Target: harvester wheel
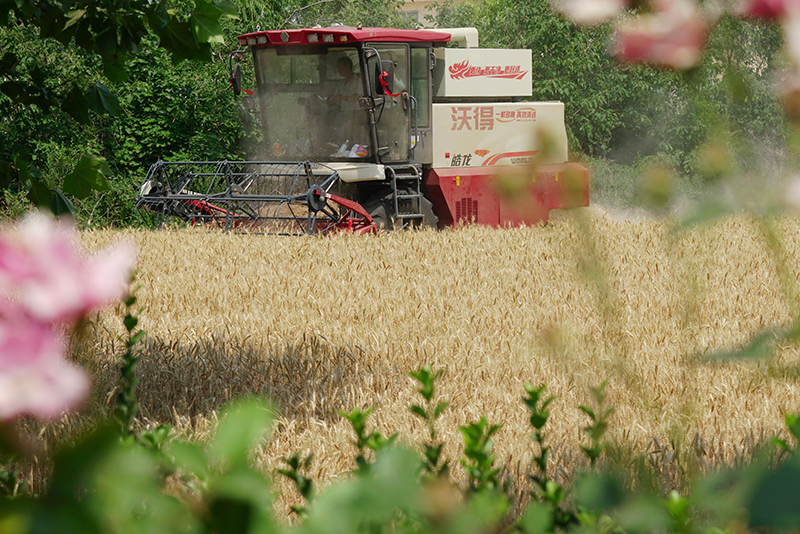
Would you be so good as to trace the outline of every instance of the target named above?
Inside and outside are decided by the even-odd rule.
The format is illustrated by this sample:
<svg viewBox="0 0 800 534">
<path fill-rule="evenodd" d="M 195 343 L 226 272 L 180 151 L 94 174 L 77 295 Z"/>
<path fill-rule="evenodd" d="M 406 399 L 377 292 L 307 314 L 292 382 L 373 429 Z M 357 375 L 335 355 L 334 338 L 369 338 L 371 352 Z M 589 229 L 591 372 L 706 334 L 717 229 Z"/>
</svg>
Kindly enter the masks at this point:
<svg viewBox="0 0 800 534">
<path fill-rule="evenodd" d="M 389 219 L 386 204 L 383 200 L 376 199 L 367 203 L 364 207 L 366 211 L 370 214 L 379 231 L 391 229 L 389 227 Z"/>
<path fill-rule="evenodd" d="M 424 197 L 421 200 L 421 211 L 423 216 L 421 226 L 423 228 L 437 229 L 439 220 L 433 209 L 433 204 L 428 198 Z"/>
</svg>

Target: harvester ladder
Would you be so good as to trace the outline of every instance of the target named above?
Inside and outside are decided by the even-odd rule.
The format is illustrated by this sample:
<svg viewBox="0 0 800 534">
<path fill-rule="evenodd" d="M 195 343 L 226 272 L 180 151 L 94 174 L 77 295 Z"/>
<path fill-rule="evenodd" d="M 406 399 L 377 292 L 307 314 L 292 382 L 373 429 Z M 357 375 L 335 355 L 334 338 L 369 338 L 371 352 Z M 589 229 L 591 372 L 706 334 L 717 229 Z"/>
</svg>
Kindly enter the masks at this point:
<svg viewBox="0 0 800 534">
<path fill-rule="evenodd" d="M 422 208 L 422 202 L 423 196 L 421 187 L 421 172 L 417 167 L 409 165 L 402 167 L 389 167 L 388 170 L 391 177 L 391 180 L 395 225 L 400 228 L 406 226 L 415 220 L 422 221 L 423 217 Z M 407 211 L 400 211 L 402 204 L 406 204 Z"/>
</svg>

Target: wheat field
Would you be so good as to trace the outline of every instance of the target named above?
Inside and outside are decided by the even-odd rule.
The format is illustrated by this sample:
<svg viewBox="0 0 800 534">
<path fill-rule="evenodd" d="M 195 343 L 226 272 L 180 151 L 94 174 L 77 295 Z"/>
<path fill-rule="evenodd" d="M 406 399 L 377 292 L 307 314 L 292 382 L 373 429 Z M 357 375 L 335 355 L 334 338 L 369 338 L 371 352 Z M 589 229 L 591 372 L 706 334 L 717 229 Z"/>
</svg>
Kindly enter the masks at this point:
<svg viewBox="0 0 800 534">
<path fill-rule="evenodd" d="M 702 354 L 740 347 L 754 334 L 768 327 L 790 325 L 798 314 L 797 284 L 800 266 L 800 218 L 783 218 L 771 226 L 742 215 L 680 234 L 671 220 L 625 221 L 585 210 L 557 216 L 544 228 L 493 229 L 472 226 L 454 230 L 306 238 L 227 234 L 196 229 L 176 231 L 85 231 L 82 236 L 90 251 L 122 237 L 137 242 L 140 253 L 136 284 L 146 338 L 139 346 L 141 426 L 170 423 L 179 437 L 203 441 L 213 433 L 220 404 L 238 395 L 259 394 L 273 398 L 277 413 L 272 436 L 258 451 L 255 462 L 270 474 L 294 451 L 315 452 L 310 475 L 323 487 L 354 467 L 352 431 L 336 411 L 377 406 L 369 422 L 385 436 L 396 432 L 412 447 L 426 440 L 426 427 L 407 410 L 419 398 L 408 372 L 428 363 L 444 372 L 437 389 L 438 398 L 451 403 L 436 425 L 454 466 L 453 479 L 462 484 L 465 477 L 454 461 L 461 453 L 459 426 L 484 416 L 503 427 L 494 440 L 497 458 L 522 495 L 534 450 L 522 398 L 524 383 L 547 384 L 548 393 L 556 396 L 545 433 L 551 447 L 552 476 L 565 482 L 587 463 L 578 446 L 589 444 L 582 429 L 589 421 L 578 406 L 592 404 L 589 388 L 607 380 L 608 403 L 616 407 L 607 437 L 620 450 L 646 461 L 663 487 L 679 487 L 689 470 L 706 470 L 747 460 L 771 436 L 782 433 L 784 413 L 800 410 L 800 384 L 792 367 L 800 360 L 797 344 L 781 343 L 770 361 L 713 364 L 700 362 Z M 92 410 L 111 406 L 123 331 L 120 308 L 95 316 L 74 343 L 75 356 L 91 369 L 96 383 Z M 277 509 L 285 515 L 297 499 L 286 482 L 276 479 Z M 58 434 L 85 415 L 68 416 L 46 431 Z M 771 231 L 781 235 L 782 246 L 775 246 Z"/>
</svg>

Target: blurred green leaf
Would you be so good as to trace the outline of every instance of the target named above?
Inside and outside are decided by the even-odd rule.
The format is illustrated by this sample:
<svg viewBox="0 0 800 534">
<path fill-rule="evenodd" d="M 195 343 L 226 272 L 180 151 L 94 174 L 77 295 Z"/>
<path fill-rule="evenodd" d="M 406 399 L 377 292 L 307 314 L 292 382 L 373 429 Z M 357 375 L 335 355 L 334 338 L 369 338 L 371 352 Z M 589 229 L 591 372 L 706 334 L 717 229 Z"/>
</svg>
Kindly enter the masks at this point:
<svg viewBox="0 0 800 534">
<path fill-rule="evenodd" d="M 267 533 L 272 530 L 270 488 L 266 479 L 260 474 L 242 465 L 239 465 L 216 478 L 210 486 L 208 492 L 208 525 L 211 532 L 230 534 Z"/>
<path fill-rule="evenodd" d="M 220 422 L 216 435 L 211 446 L 211 453 L 217 458 L 226 461 L 232 466 L 246 463 L 248 457 L 259 443 L 269 432 L 273 418 L 274 410 L 271 404 L 265 400 L 253 398 L 235 401 L 221 410 Z"/>
<path fill-rule="evenodd" d="M 205 454 L 203 447 L 199 445 L 185 442 L 177 440 L 173 440 L 166 445 L 166 453 L 171 456 L 177 467 L 197 476 L 202 480 L 207 479 L 209 472 L 208 459 Z"/>
<path fill-rule="evenodd" d="M 75 215 L 75 208 L 71 201 L 60 191 L 56 189 L 52 191 L 49 204 L 49 208 L 53 215 L 58 216 L 69 214 Z"/>
<path fill-rule="evenodd" d="M 105 176 L 109 171 L 107 163 L 105 159 L 97 156 L 89 155 L 85 155 L 80 160 L 73 171 L 64 177 L 63 188 L 65 192 L 78 198 L 85 198 L 90 195 L 93 191 L 107 191 L 109 187 Z"/>
<path fill-rule="evenodd" d="M 645 496 L 642 496 L 634 498 L 621 506 L 615 515 L 621 528 L 626 531 L 632 534 L 666 531 L 672 523 L 668 513 L 663 505 L 654 498 Z"/>
<path fill-rule="evenodd" d="M 800 528 L 800 465 L 796 457 L 772 471 L 768 471 L 756 487 L 755 492 L 749 504 L 749 526 L 753 528 L 796 529 Z"/>
<path fill-rule="evenodd" d="M 224 36 L 219 21 L 222 11 L 216 6 L 204 0 L 196 0 L 195 5 L 195 9 L 190 19 L 190 22 L 194 37 L 198 43 L 224 43 Z"/>
<path fill-rule="evenodd" d="M 407 515 L 415 515 L 421 506 L 420 497 L 420 487 L 417 482 L 418 458 L 414 453 L 400 448 L 388 448 L 378 454 L 375 463 L 367 476 L 357 477 L 346 482 L 332 487 L 317 497 L 309 510 L 309 514 L 300 528 L 300 533 L 349 534 L 363 530 L 364 525 L 385 525 L 401 510 Z"/>
<path fill-rule="evenodd" d="M 192 27 L 189 22 L 182 22 L 171 18 L 164 28 L 157 31 L 162 46 L 168 49 L 172 54 L 175 63 L 185 59 L 210 60 L 210 47 L 208 43 L 198 43 L 195 39 Z"/>
<path fill-rule="evenodd" d="M 602 511 L 606 512 L 619 506 L 623 503 L 624 497 L 623 487 L 618 479 L 608 474 L 587 474 L 578 478 L 575 484 L 575 501 L 578 506 L 591 511 Z"/>
<path fill-rule="evenodd" d="M 788 338 L 793 335 L 793 330 L 781 329 L 770 329 L 759 333 L 753 337 L 745 346 L 740 349 L 719 351 L 703 355 L 701 360 L 709 362 L 744 360 L 754 360 L 765 359 L 771 356 L 775 344 Z"/>
<path fill-rule="evenodd" d="M 235 3 L 224 1 L 214 2 L 214 6 L 222 13 L 221 18 L 228 19 L 233 19 L 238 20 L 239 18 L 237 5 Z"/>
<path fill-rule="evenodd" d="M 554 524 L 554 520 L 552 510 L 547 506 L 539 501 L 533 500 L 528 506 L 524 512 L 518 524 L 519 528 L 524 532 L 528 534 L 542 534 L 551 532 Z"/>
<path fill-rule="evenodd" d="M 674 228 L 675 231 L 682 232 L 696 227 L 714 222 L 722 218 L 733 215 L 737 210 L 731 205 L 723 201 L 716 196 L 715 198 L 708 200 L 692 210 L 685 216 L 680 219 Z"/>
<path fill-rule="evenodd" d="M 76 9 L 68 14 L 67 21 L 62 30 L 65 30 L 76 24 L 80 22 L 80 21 L 86 13 L 88 9 Z"/>
<path fill-rule="evenodd" d="M 127 58 L 126 54 L 118 51 L 115 53 L 103 56 L 103 73 L 110 81 L 118 83 L 128 81 L 129 79 L 125 63 Z"/>
</svg>

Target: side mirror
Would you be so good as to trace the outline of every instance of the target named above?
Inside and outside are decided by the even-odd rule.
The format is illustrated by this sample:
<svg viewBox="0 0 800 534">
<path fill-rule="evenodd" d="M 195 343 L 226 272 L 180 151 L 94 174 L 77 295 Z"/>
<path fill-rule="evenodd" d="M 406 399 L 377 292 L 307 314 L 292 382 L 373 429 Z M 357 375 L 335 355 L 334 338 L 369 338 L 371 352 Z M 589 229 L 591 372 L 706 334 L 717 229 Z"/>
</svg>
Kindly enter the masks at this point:
<svg viewBox="0 0 800 534">
<path fill-rule="evenodd" d="M 231 75 L 229 80 L 233 88 L 233 92 L 235 96 L 239 96 L 241 93 L 241 70 L 240 63 L 236 62 L 234 65 L 232 70 Z"/>
<path fill-rule="evenodd" d="M 378 74 L 375 86 L 378 94 L 390 94 L 394 92 L 394 62 L 387 60 L 381 60 L 378 69 Z"/>
</svg>

